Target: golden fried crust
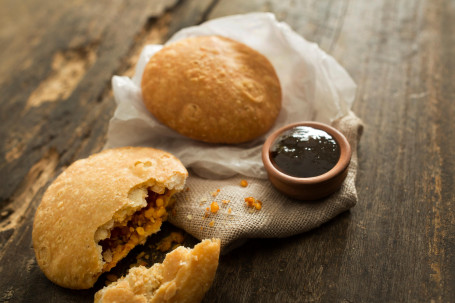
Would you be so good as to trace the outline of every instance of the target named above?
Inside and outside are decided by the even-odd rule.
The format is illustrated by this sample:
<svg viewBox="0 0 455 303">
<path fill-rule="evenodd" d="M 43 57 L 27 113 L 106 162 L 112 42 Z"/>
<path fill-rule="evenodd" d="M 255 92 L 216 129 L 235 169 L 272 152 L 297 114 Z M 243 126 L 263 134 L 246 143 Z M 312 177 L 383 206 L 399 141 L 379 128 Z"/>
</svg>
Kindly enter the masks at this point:
<svg viewBox="0 0 455 303">
<path fill-rule="evenodd" d="M 210 287 L 214 279 L 218 265 L 220 249 L 220 239 L 213 239 L 211 240 L 204 240 L 191 250 L 183 247 L 179 247 L 168 254 L 162 264 L 156 264 L 148 269 L 142 266 L 131 269 L 127 276 L 122 278 L 97 292 L 95 296 L 95 303 L 112 303 L 133 302 L 156 303 L 166 302 L 181 303 L 189 303 L 200 302 Z"/>
<path fill-rule="evenodd" d="M 60 286 L 77 289 L 91 288 L 102 272 L 103 262 L 101 253 L 103 248 L 95 242 L 95 233 L 100 226 L 117 217 L 124 217 L 127 212 L 131 213 L 145 206 L 145 200 L 138 201 L 128 198 L 131 191 L 136 188 L 146 186 L 159 193 L 163 193 L 165 188 L 179 190 L 183 189 L 187 173 L 186 169 L 179 160 L 169 153 L 151 148 L 130 147 L 107 150 L 75 162 L 66 169 L 51 185 L 45 193 L 35 215 L 32 237 L 37 261 L 42 270 L 49 279 Z"/>
<path fill-rule="evenodd" d="M 279 80 L 272 65 L 263 55 L 243 44 L 230 39 L 218 36 L 204 36 L 189 38 L 167 45 L 153 56 L 145 67 L 141 84 L 144 103 L 148 110 L 161 122 L 185 136 L 206 142 L 235 144 L 251 140 L 267 132 L 273 125 L 281 108 L 281 89 Z"/>
</svg>

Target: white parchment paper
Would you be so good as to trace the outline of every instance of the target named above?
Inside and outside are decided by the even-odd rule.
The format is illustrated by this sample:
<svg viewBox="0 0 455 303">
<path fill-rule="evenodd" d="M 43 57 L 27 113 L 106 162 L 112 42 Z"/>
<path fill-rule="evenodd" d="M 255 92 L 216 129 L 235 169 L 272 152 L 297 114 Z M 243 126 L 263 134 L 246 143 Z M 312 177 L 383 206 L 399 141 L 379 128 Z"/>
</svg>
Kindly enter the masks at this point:
<svg viewBox="0 0 455 303">
<path fill-rule="evenodd" d="M 338 118 L 347 115 L 354 100 L 356 85 L 345 70 L 330 56 L 323 51 L 314 43 L 309 42 L 292 30 L 287 24 L 277 21 L 274 15 L 269 13 L 250 13 L 252 14 L 230 16 L 209 21 L 197 26 L 186 28 L 176 33 L 167 43 L 192 36 L 213 35 L 221 35 L 241 42 L 255 49 L 267 57 L 276 70 L 282 87 L 283 97 L 282 109 L 273 128 L 269 133 L 283 125 L 300 121 L 311 120 L 329 123 Z M 137 65 L 135 75 L 131 78 L 127 77 L 113 76 L 112 83 L 117 108 L 109 125 L 106 148 L 125 146 L 150 146 L 168 151 L 178 157 L 187 168 L 191 168 L 198 175 L 205 178 L 225 178 L 240 174 L 246 176 L 265 179 L 266 175 L 261 159 L 261 147 L 267 135 L 250 142 L 239 145 L 216 145 L 199 142 L 186 138 L 157 121 L 146 109 L 142 101 L 140 84 L 144 67 L 152 55 L 163 47 L 159 45 L 149 45 L 144 48 Z"/>
</svg>

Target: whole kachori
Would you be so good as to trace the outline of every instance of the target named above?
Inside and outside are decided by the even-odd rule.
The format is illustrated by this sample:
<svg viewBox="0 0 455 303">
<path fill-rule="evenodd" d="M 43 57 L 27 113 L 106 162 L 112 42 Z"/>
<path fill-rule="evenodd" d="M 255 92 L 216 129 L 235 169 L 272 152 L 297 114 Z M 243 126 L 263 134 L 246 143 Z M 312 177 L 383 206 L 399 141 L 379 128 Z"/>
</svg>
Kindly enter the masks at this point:
<svg viewBox="0 0 455 303">
<path fill-rule="evenodd" d="M 183 135 L 203 142 L 234 144 L 250 141 L 266 133 L 273 125 L 281 109 L 281 86 L 274 68 L 266 57 L 245 44 L 220 36 L 201 36 L 187 38 L 167 45 L 151 57 L 145 68 L 141 84 L 143 101 L 146 107 L 159 121 Z"/>
</svg>

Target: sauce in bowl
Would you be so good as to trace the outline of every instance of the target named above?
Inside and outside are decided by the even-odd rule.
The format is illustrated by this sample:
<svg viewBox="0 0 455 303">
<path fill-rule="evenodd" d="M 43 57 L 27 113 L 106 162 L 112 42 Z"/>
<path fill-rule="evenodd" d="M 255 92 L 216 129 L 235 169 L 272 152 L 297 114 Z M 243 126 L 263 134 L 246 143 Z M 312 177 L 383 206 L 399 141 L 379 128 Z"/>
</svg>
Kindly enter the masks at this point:
<svg viewBox="0 0 455 303">
<path fill-rule="evenodd" d="M 304 121 L 287 125 L 271 133 L 266 140 L 262 149 L 262 160 L 270 181 L 277 190 L 292 198 L 305 201 L 312 200 L 317 200 L 332 194 L 340 188 L 348 173 L 348 169 L 351 158 L 351 149 L 348 141 L 344 135 L 336 129 L 329 125 L 311 121 Z"/>
<path fill-rule="evenodd" d="M 323 130 L 307 126 L 296 126 L 280 134 L 270 148 L 270 158 L 272 163 L 277 169 L 290 176 L 301 178 L 307 178 L 321 175 L 331 170 L 337 163 L 340 157 L 340 147 L 334 138 L 328 133 Z"/>
</svg>

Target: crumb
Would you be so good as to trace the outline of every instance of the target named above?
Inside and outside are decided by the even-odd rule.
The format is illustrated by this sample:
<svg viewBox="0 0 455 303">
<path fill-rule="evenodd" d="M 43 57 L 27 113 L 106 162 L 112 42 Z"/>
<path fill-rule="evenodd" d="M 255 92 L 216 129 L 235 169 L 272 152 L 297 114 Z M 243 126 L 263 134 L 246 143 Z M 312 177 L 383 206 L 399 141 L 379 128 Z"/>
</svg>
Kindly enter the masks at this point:
<svg viewBox="0 0 455 303">
<path fill-rule="evenodd" d="M 261 210 L 262 208 L 262 203 L 261 201 L 256 199 L 253 197 L 247 197 L 246 199 L 245 197 L 245 202 L 246 202 L 248 207 L 250 207 L 254 208 L 258 210 Z"/>
<path fill-rule="evenodd" d="M 145 253 L 146 252 L 140 252 L 136 257 L 136 265 L 144 265 L 144 266 L 148 265 L 146 261 L 142 259 L 144 257 Z"/>
<path fill-rule="evenodd" d="M 184 235 L 180 232 L 171 232 L 169 235 L 164 238 L 158 243 L 156 247 L 159 251 L 164 252 L 166 252 L 170 250 L 172 246 L 172 243 L 182 244 L 184 240 Z"/>
<path fill-rule="evenodd" d="M 139 226 L 139 227 L 136 228 L 137 235 L 138 234 L 142 236 L 146 233 L 145 232 L 144 228 Z"/>
<path fill-rule="evenodd" d="M 222 200 L 223 205 L 224 204 L 226 204 L 230 203 L 230 200 Z"/>
<path fill-rule="evenodd" d="M 210 227 L 213 227 L 215 223 L 215 222 L 213 219 L 209 224 Z"/>
<path fill-rule="evenodd" d="M 231 208 L 228 208 L 228 213 L 231 214 L 232 210 Z"/>
<path fill-rule="evenodd" d="M 215 201 L 214 201 L 211 203 L 210 210 L 212 213 L 217 213 L 219 209 L 219 206 L 217 202 Z"/>
<path fill-rule="evenodd" d="M 247 187 L 248 186 L 248 182 L 245 180 L 241 180 L 240 185 L 243 187 Z"/>
<path fill-rule="evenodd" d="M 206 207 L 205 212 L 203 217 L 206 218 L 210 215 L 210 207 Z"/>
<path fill-rule="evenodd" d="M 221 189 L 218 189 L 210 194 L 214 197 L 215 197 L 219 194 L 220 190 Z"/>
<path fill-rule="evenodd" d="M 251 197 L 248 197 L 244 199 L 248 206 L 251 207 L 252 207 L 255 201 L 255 198 Z"/>
<path fill-rule="evenodd" d="M 192 215 L 190 214 L 188 214 L 187 217 L 188 220 L 192 220 Z"/>
</svg>

